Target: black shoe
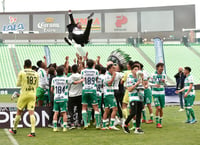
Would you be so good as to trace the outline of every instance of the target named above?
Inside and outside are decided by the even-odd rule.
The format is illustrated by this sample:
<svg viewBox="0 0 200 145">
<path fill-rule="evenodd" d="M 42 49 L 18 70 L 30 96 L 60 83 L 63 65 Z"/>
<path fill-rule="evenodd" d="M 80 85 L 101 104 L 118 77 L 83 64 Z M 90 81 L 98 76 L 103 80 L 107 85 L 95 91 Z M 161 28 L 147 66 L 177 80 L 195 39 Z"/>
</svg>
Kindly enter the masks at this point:
<svg viewBox="0 0 200 145">
<path fill-rule="evenodd" d="M 125 126 L 123 126 L 124 133 L 130 133 L 130 131 L 128 127 L 127 126 L 126 124 Z"/>
<path fill-rule="evenodd" d="M 65 42 L 69 44 L 70 45 L 72 45 L 66 37 L 64 37 Z"/>
<path fill-rule="evenodd" d="M 30 137 L 35 137 L 36 136 L 35 133 L 31 133 L 26 136 Z"/>
<path fill-rule="evenodd" d="M 18 132 L 16 130 L 10 129 L 9 128 L 9 132 L 13 134 L 16 134 Z"/>
<path fill-rule="evenodd" d="M 88 20 L 92 18 L 94 16 L 94 12 L 92 12 L 87 18 Z"/>
<path fill-rule="evenodd" d="M 139 128 L 140 129 L 137 129 L 133 132 L 136 134 L 144 134 L 144 131 L 143 130 Z"/>
</svg>

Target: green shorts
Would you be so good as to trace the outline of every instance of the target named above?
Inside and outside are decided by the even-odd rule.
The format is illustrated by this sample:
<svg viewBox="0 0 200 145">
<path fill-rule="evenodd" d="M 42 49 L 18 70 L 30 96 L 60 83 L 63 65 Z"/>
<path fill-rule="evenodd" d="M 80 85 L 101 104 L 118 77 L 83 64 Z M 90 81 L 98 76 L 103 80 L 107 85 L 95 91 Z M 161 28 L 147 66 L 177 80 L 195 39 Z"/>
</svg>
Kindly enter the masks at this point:
<svg viewBox="0 0 200 145">
<path fill-rule="evenodd" d="M 104 97 L 104 102 L 105 108 L 112 108 L 117 107 L 116 99 L 115 99 L 114 95 L 107 95 L 105 96 Z"/>
<path fill-rule="evenodd" d="M 40 101 L 44 101 L 44 97 L 45 91 L 43 88 L 38 87 L 36 90 L 37 101 L 42 100 Z"/>
<path fill-rule="evenodd" d="M 163 108 L 165 107 L 165 95 L 155 95 L 154 97 L 153 95 L 154 101 L 155 107 L 161 106 L 159 107 Z"/>
<path fill-rule="evenodd" d="M 62 102 L 54 100 L 54 104 L 53 111 L 56 112 L 60 112 L 58 111 L 63 112 L 67 112 L 67 100 L 61 101 Z"/>
<path fill-rule="evenodd" d="M 152 102 L 152 94 L 151 89 L 145 89 L 144 92 L 144 104 L 151 104 Z"/>
<path fill-rule="evenodd" d="M 91 105 L 89 104 L 94 105 L 99 104 L 97 103 L 96 90 L 88 90 L 90 91 L 86 90 L 82 90 L 82 104 Z"/>
<path fill-rule="evenodd" d="M 194 100 L 195 100 L 195 96 L 194 95 L 192 96 L 187 96 L 185 99 L 184 97 L 185 107 L 189 107 L 193 106 Z"/>
</svg>

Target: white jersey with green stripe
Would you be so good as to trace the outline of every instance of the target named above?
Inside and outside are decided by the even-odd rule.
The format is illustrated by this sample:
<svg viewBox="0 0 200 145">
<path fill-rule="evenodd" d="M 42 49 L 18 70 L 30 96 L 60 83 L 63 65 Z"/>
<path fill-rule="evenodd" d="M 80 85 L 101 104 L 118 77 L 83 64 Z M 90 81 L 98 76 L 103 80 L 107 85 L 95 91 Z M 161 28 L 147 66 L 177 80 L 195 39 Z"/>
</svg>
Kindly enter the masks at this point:
<svg viewBox="0 0 200 145">
<path fill-rule="evenodd" d="M 105 75 L 104 82 L 104 96 L 110 95 L 114 95 L 114 85 L 113 82 L 111 86 L 109 86 L 108 83 L 112 78 L 112 75 L 107 71 Z"/>
<path fill-rule="evenodd" d="M 39 68 L 37 72 L 38 72 L 39 76 L 39 87 L 40 87 L 44 89 L 47 89 L 45 88 L 49 85 L 46 71 L 42 68 Z"/>
<path fill-rule="evenodd" d="M 133 91 L 129 92 L 129 102 L 136 101 L 143 101 L 144 99 L 143 95 L 144 97 L 144 91 L 140 90 L 137 90 L 137 86 Z M 138 80 L 138 79 L 134 77 L 132 73 L 130 73 L 127 78 L 127 87 L 130 87 L 136 84 Z M 138 95 L 141 94 L 140 96 Z"/>
<path fill-rule="evenodd" d="M 153 74 L 152 75 L 150 79 L 150 83 L 154 84 L 152 86 L 152 95 L 155 95 L 153 96 L 158 95 L 165 95 L 165 89 L 164 85 L 167 83 L 167 79 L 166 74 L 162 73 L 163 74 L 158 74 L 157 71 Z M 156 84 L 161 86 L 158 88 L 154 85 L 157 85 Z M 164 82 L 162 81 L 163 79 L 164 81 Z"/>
<path fill-rule="evenodd" d="M 102 96 L 103 91 L 103 87 L 104 83 L 103 85 L 105 75 L 104 74 L 100 74 L 97 81 L 97 96 Z"/>
<path fill-rule="evenodd" d="M 97 70 L 92 68 L 87 68 L 81 71 L 81 78 L 85 79 L 84 80 L 82 86 L 82 90 L 92 91 L 98 89 L 96 88 L 97 86 L 97 81 L 99 74 Z"/>
<path fill-rule="evenodd" d="M 185 93 L 188 91 L 190 84 L 193 84 L 192 88 L 188 95 L 189 96 L 195 96 L 194 82 L 193 77 L 190 73 L 185 79 L 184 81 L 184 85 Z"/>
<path fill-rule="evenodd" d="M 58 102 L 61 102 L 68 99 L 68 78 L 67 78 L 64 76 L 55 76 L 57 77 L 53 78 L 51 87 L 55 88 L 54 89 L 54 100 Z"/>
</svg>

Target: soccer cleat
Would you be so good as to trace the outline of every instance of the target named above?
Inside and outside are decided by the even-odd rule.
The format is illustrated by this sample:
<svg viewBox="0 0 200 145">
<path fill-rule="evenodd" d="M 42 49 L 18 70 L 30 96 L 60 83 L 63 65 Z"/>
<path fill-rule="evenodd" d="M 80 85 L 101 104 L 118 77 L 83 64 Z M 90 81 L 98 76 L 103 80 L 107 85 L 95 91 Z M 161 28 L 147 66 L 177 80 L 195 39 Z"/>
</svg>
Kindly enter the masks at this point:
<svg viewBox="0 0 200 145">
<path fill-rule="evenodd" d="M 148 124 L 149 124 L 153 123 L 153 119 L 152 121 L 151 119 L 146 122 Z"/>
<path fill-rule="evenodd" d="M 91 19 L 93 17 L 94 13 L 93 11 L 87 18 L 87 19 Z"/>
<path fill-rule="evenodd" d="M 64 37 L 65 42 L 69 44 L 67 45 L 72 45 L 69 40 L 68 38 Z"/>
<path fill-rule="evenodd" d="M 114 130 L 119 131 L 120 129 L 115 126 L 109 126 L 110 131 L 111 130 Z"/>
<path fill-rule="evenodd" d="M 100 126 L 96 126 L 96 129 L 99 129 L 97 130 L 101 129 Z"/>
<path fill-rule="evenodd" d="M 146 123 L 146 120 L 142 119 L 142 123 Z"/>
<path fill-rule="evenodd" d="M 181 108 L 182 109 L 177 110 L 180 112 L 183 112 L 185 110 Z"/>
<path fill-rule="evenodd" d="M 123 129 L 124 133 L 130 133 L 130 131 L 128 127 L 127 126 L 126 124 L 124 127 L 123 125 Z"/>
<path fill-rule="evenodd" d="M 102 127 L 104 128 L 101 128 L 101 130 L 108 130 L 110 128 L 106 127 Z"/>
<path fill-rule="evenodd" d="M 134 133 L 137 134 L 144 134 L 144 131 L 141 129 L 139 128 L 135 130 Z"/>
<path fill-rule="evenodd" d="M 159 122 L 156 126 L 158 128 L 162 128 L 162 126 Z"/>
<path fill-rule="evenodd" d="M 129 129 L 131 130 L 135 130 L 135 128 L 137 127 L 133 126 Z"/>
<path fill-rule="evenodd" d="M 8 131 L 13 134 L 16 134 L 18 132 L 16 130 L 10 129 Z"/>
<path fill-rule="evenodd" d="M 35 137 L 36 136 L 35 133 L 31 133 L 26 136 L 30 137 Z"/>
<path fill-rule="evenodd" d="M 76 128 L 75 127 L 74 124 L 70 124 L 72 125 L 68 128 L 71 130 Z"/>
<path fill-rule="evenodd" d="M 66 132 L 67 130 L 67 128 L 63 128 L 63 132 Z"/>
<path fill-rule="evenodd" d="M 88 128 L 88 125 L 87 125 L 82 128 L 85 130 Z"/>
<path fill-rule="evenodd" d="M 54 128 L 55 127 L 51 124 L 48 124 L 49 129 L 50 128 Z"/>
<path fill-rule="evenodd" d="M 186 120 L 185 123 L 190 123 L 192 121 L 190 120 Z"/>
<path fill-rule="evenodd" d="M 55 132 L 58 132 L 58 128 L 56 127 L 57 128 L 53 128 L 54 133 Z"/>
<path fill-rule="evenodd" d="M 193 124 L 197 122 L 198 121 L 194 119 L 190 121 L 190 124 Z"/>
</svg>

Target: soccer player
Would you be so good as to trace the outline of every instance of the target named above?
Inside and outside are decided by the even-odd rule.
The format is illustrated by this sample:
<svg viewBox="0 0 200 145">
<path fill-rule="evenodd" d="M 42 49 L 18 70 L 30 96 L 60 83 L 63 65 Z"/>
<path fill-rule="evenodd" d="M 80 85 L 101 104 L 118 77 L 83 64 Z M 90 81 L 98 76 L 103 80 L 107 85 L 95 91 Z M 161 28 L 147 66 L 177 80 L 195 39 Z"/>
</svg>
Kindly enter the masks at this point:
<svg viewBox="0 0 200 145">
<path fill-rule="evenodd" d="M 66 43 L 69 43 L 67 44 L 72 45 L 71 41 L 74 40 L 76 44 L 80 44 L 82 47 L 89 42 L 89 39 L 90 31 L 93 19 L 92 18 L 94 14 L 93 11 L 87 18 L 88 20 L 87 25 L 85 31 L 82 30 L 82 26 L 80 22 L 79 22 L 76 24 L 75 25 L 74 19 L 72 13 L 72 12 L 70 9 L 68 13 L 70 18 L 71 24 L 67 25 L 67 27 L 69 34 L 68 38 L 65 37 L 64 39 Z"/>
<path fill-rule="evenodd" d="M 153 110 L 151 105 L 152 101 L 152 95 L 151 88 L 149 86 L 149 82 L 150 76 L 143 68 L 143 64 L 140 63 L 140 66 L 143 73 L 143 77 L 144 89 L 144 107 L 142 111 L 143 117 L 143 118 L 142 122 L 146 122 L 147 124 L 152 123 L 153 123 Z M 146 113 L 145 106 L 147 103 L 147 107 L 149 111 L 150 115 L 150 118 L 147 122 L 146 119 Z"/>
<path fill-rule="evenodd" d="M 101 66 L 100 65 L 96 65 L 95 68 L 97 70 L 98 70 L 100 75 L 99 76 L 97 82 L 97 99 L 98 103 L 99 115 L 98 122 L 101 123 L 101 119 L 102 115 L 101 110 L 102 100 L 103 86 L 104 79 L 105 75 L 105 71 L 104 73 L 103 70 Z"/>
<path fill-rule="evenodd" d="M 144 97 L 144 90 L 138 88 L 139 84 L 143 82 L 137 78 L 137 74 L 136 74 L 139 69 L 139 66 L 137 65 L 133 65 L 131 71 L 132 73 L 129 74 L 127 80 L 127 89 L 129 92 L 129 99 L 130 107 L 131 111 L 130 114 L 126 120 L 123 127 L 125 133 L 130 133 L 128 126 L 128 124 L 135 115 L 136 117 L 136 128 L 134 132 L 134 133 L 138 134 L 142 134 L 144 133 L 142 129 L 140 127 L 141 119 L 141 115 L 144 104 L 143 105 Z"/>
<path fill-rule="evenodd" d="M 63 124 L 63 130 L 64 132 L 67 131 L 67 110 L 68 92 L 68 80 L 64 75 L 64 68 L 63 66 L 59 66 L 56 70 L 57 74 L 57 76 L 53 78 L 51 86 L 51 91 L 54 95 L 54 107 L 53 109 L 54 113 L 53 120 L 53 124 L 54 126 L 53 131 L 58 131 L 57 126 L 57 120 L 59 112 L 59 109 L 63 118 L 64 123 Z"/>
<path fill-rule="evenodd" d="M 88 128 L 88 119 L 91 119 L 87 117 L 87 108 L 89 103 L 91 103 L 94 110 L 95 117 L 96 123 L 96 128 L 99 129 L 100 127 L 100 123 L 98 122 L 99 112 L 97 99 L 96 94 L 97 87 L 96 89 L 97 83 L 96 85 L 99 74 L 98 71 L 95 69 L 93 69 L 94 63 L 94 61 L 90 59 L 87 62 L 87 68 L 82 70 L 81 72 L 81 76 L 84 81 L 83 80 L 82 93 L 82 117 L 84 121 L 84 129 Z"/>
<path fill-rule="evenodd" d="M 126 89 L 125 88 L 125 92 L 122 103 L 122 108 L 123 120 L 125 120 L 127 118 L 128 114 L 128 109 L 127 108 L 129 101 L 128 91 L 126 87 L 127 82 L 127 78 L 128 76 L 131 72 L 131 67 L 133 66 L 134 62 L 130 60 L 127 65 L 127 70 L 128 70 L 124 75 L 122 78 L 121 83 L 122 85 L 123 83 Z"/>
<path fill-rule="evenodd" d="M 150 79 L 150 83 L 152 83 L 152 94 L 153 96 L 156 109 L 156 127 L 158 128 L 162 128 L 162 121 L 163 113 L 163 109 L 165 106 L 165 91 L 164 84 L 165 86 L 167 82 L 167 78 L 163 71 L 164 71 L 164 63 L 158 63 L 156 66 L 156 72 L 152 75 Z"/>
<path fill-rule="evenodd" d="M 186 123 L 190 123 L 192 124 L 197 122 L 196 120 L 194 111 L 192 107 L 195 99 L 195 95 L 194 82 L 192 75 L 190 74 L 191 70 L 191 68 L 189 67 L 185 67 L 184 69 L 184 73 L 186 77 L 184 81 L 184 88 L 180 90 L 176 91 L 177 94 L 183 92 L 185 92 L 184 97 L 185 106 L 186 114 L 187 118 Z M 192 118 L 192 120 L 190 120 L 190 115 Z"/>
<path fill-rule="evenodd" d="M 11 129 L 9 129 L 9 132 L 13 134 L 16 134 L 17 132 L 17 127 L 21 118 L 21 114 L 22 114 L 24 108 L 27 108 L 28 112 L 29 111 L 31 127 L 31 133 L 27 135 L 29 136 L 27 137 L 35 137 L 35 118 L 34 113 L 36 98 L 36 89 L 38 86 L 38 82 L 39 78 L 38 73 L 31 69 L 32 68 L 32 64 L 30 60 L 28 58 L 24 63 L 24 70 L 20 71 L 18 75 L 17 82 L 17 86 L 20 87 L 21 87 L 20 96 L 17 103 L 17 113 L 14 120 L 14 127 Z"/>
<path fill-rule="evenodd" d="M 44 96 L 46 89 L 48 86 L 49 85 L 46 71 L 45 68 L 46 70 L 46 64 L 41 60 L 37 62 L 37 66 L 39 67 L 38 71 L 37 71 L 39 75 L 39 87 L 37 89 L 36 94 L 37 98 L 38 106 L 42 106 L 43 105 L 44 97 Z M 44 57 L 45 59 L 46 61 L 46 57 Z"/>
<path fill-rule="evenodd" d="M 117 130 L 119 130 L 120 129 L 114 126 L 115 118 L 117 111 L 117 106 L 116 101 L 114 95 L 114 90 L 113 85 L 114 87 L 113 83 L 115 79 L 116 75 L 115 68 L 113 64 L 109 64 L 107 67 L 107 71 L 105 75 L 104 82 L 104 100 L 105 110 L 103 116 L 103 126 L 102 130 L 104 130 L 108 129 L 106 126 L 107 121 L 107 117 L 109 113 L 110 109 L 112 109 L 111 118 L 111 122 L 109 128 L 110 129 Z"/>
</svg>

